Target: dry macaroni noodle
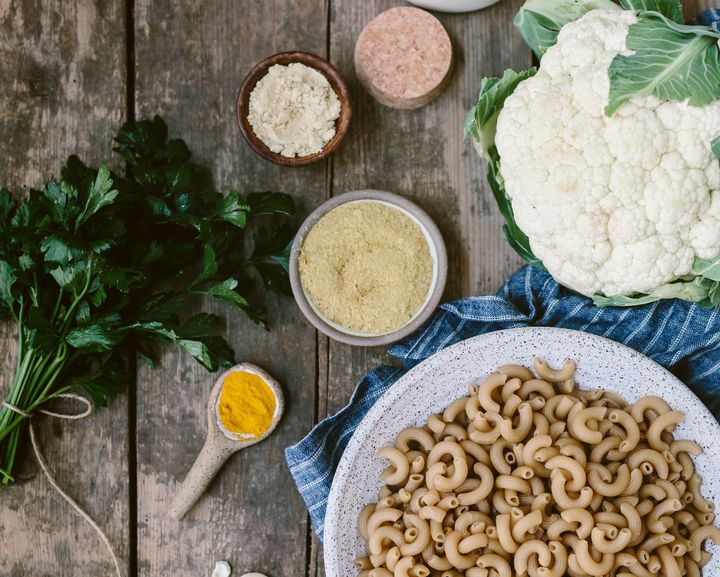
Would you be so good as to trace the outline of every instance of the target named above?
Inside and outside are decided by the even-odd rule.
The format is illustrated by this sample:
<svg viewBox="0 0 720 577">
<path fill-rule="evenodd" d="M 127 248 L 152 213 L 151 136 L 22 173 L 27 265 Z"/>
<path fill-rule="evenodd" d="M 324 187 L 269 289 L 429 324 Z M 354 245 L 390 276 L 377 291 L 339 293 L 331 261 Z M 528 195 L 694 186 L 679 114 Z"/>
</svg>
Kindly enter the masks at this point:
<svg viewBox="0 0 720 577">
<path fill-rule="evenodd" d="M 507 377 L 509 378 L 503 386 L 501 390 L 501 399 L 505 404 L 512 396 L 516 396 L 515 393 L 519 390 L 522 385 L 521 379 L 512 377 Z"/>
<path fill-rule="evenodd" d="M 575 387 L 575 363 L 567 360 L 560 369 L 554 369 L 541 359 L 535 359 L 536 378 L 529 369 L 514 364 L 501 367 L 480 384 L 469 386 L 470 394 L 451 403 L 441 415 L 430 415 L 425 427 L 409 427 L 397 435 L 395 446 L 379 450 L 378 455 L 391 463 L 382 475 L 387 485 L 379 493 L 378 502 L 364 507 L 358 519 L 359 534 L 367 541 L 367 555 L 354 560 L 360 577 L 631 577 L 702 577 L 702 567 L 710 561 L 710 553 L 702 548 L 709 538 L 720 546 L 720 531 L 714 525 L 714 504 L 701 495 L 701 482 L 691 459 L 703 451 L 695 441 L 674 439 L 672 431 L 684 416 L 658 397 L 644 397 L 629 406 L 616 393 L 600 390 L 584 391 Z"/>
<path fill-rule="evenodd" d="M 636 421 L 638 423 L 643 423 L 645 419 L 645 413 L 648 411 L 652 411 L 657 415 L 663 414 L 671 410 L 670 406 L 661 398 L 654 396 L 646 396 L 633 403 L 629 411 L 631 415 Z"/>
<path fill-rule="evenodd" d="M 679 411 L 671 411 L 663 414 L 656 418 L 648 428 L 646 434 L 650 447 L 658 451 L 669 450 L 669 445 L 661 438 L 661 434 L 667 429 L 673 429 L 677 424 L 683 420 L 684 414 Z"/>
<path fill-rule="evenodd" d="M 532 372 L 527 368 L 520 365 L 516 365 L 510 364 L 508 365 L 504 365 L 498 368 L 497 372 L 506 376 L 511 379 L 517 378 L 524 382 L 534 379 Z"/>
<path fill-rule="evenodd" d="M 535 370 L 539 377 L 552 383 L 558 383 L 573 378 L 575 372 L 576 366 L 575 362 L 569 358 L 565 360 L 561 369 L 552 369 L 543 358 L 536 358 L 533 363 Z"/>
</svg>

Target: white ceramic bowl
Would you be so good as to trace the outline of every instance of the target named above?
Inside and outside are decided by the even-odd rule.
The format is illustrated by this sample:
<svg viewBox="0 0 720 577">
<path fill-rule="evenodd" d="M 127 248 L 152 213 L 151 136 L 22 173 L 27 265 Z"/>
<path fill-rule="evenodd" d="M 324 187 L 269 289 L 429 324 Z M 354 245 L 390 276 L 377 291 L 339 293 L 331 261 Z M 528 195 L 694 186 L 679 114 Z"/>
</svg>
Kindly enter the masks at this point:
<svg viewBox="0 0 720 577">
<path fill-rule="evenodd" d="M 685 420 L 675 430 L 676 438 L 690 438 L 700 443 L 706 453 L 695 458 L 696 468 L 703 478 L 702 493 L 718 505 L 720 498 L 720 425 L 701 401 L 675 376 L 645 356 L 613 341 L 586 333 L 564 329 L 535 327 L 500 331 L 472 338 L 445 349 L 412 369 L 383 394 L 357 428 L 343 455 L 335 476 L 329 498 L 324 531 L 325 565 L 327 577 L 350 577 L 358 574 L 352 559 L 364 554 L 364 544 L 357 530 L 357 518 L 363 506 L 377 500 L 377 492 L 383 485 L 380 475 L 387 464 L 374 456 L 379 448 L 393 445 L 395 437 L 405 427 L 422 425 L 430 414 L 440 412 L 455 399 L 466 394 L 468 384 L 484 378 L 502 364 L 515 363 L 532 366 L 533 357 L 542 356 L 552 365 L 560 365 L 565 358 L 577 360 L 577 380 L 581 388 L 606 388 L 619 392 L 629 403 L 644 395 L 658 395 L 685 414 Z M 715 555 L 703 572 L 704 577 L 720 576 L 720 555 Z"/>
<path fill-rule="evenodd" d="M 463 12 L 467 12 L 482 9 L 498 2 L 500 0 L 407 0 L 411 3 L 423 8 L 443 12 L 452 12 L 456 13 Z"/>
</svg>

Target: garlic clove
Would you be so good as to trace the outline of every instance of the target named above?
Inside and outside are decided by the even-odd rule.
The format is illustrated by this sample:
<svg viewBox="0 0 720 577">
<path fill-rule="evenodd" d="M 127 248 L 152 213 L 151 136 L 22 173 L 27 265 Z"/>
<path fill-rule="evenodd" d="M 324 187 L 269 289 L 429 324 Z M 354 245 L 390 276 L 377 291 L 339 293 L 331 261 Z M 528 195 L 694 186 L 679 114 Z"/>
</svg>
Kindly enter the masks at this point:
<svg viewBox="0 0 720 577">
<path fill-rule="evenodd" d="M 216 563 L 211 577 L 230 577 L 232 571 L 231 567 L 228 562 L 224 561 L 218 561 Z"/>
</svg>

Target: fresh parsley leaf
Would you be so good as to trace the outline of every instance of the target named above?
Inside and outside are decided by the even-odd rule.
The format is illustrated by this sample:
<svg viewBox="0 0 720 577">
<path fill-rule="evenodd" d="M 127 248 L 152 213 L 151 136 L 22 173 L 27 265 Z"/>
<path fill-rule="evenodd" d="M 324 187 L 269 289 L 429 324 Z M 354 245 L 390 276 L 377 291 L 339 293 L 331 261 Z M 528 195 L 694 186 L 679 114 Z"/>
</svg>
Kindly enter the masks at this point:
<svg viewBox="0 0 720 577">
<path fill-rule="evenodd" d="M 120 154 L 130 165 L 138 165 L 142 159 L 151 157 L 164 146 L 168 133 L 167 125 L 159 116 L 155 116 L 152 121 L 146 120 L 128 123 L 122 126 L 115 139 L 118 145 L 114 150 Z"/>
<path fill-rule="evenodd" d="M 78 287 L 85 281 L 87 265 L 85 261 L 81 261 L 70 264 L 49 269 L 50 274 L 55 280 L 60 287 L 70 290 Z"/>
<path fill-rule="evenodd" d="M 136 359 L 155 364 L 154 344 L 170 341 L 188 352 L 211 372 L 234 363 L 233 351 L 219 334 L 222 323 L 219 316 L 201 311 L 187 318 L 205 296 L 227 303 L 266 329 L 265 309 L 245 270 L 254 266 L 273 291 L 287 283 L 287 244 L 293 229 L 277 225 L 295 212 L 291 197 L 278 192 L 254 193 L 244 198 L 234 189 L 226 197 L 212 188 L 208 170 L 192 162 L 188 146 L 180 139 L 168 139 L 168 129 L 161 117 L 125 124 L 116 136 L 116 150 L 131 168 L 126 178 L 112 173 L 106 164 L 93 169 L 73 155 L 68 159 L 59 182 L 50 181 L 42 191 L 30 190 L 18 204 L 7 189 L 0 189 L 0 317 L 17 321 L 21 357 L 10 395 L 22 410 L 35 407 L 72 385 L 84 388 L 97 404 L 105 404 L 109 396 L 121 391 L 131 379 L 129 372 Z M 0 425 L 0 473 L 9 481 L 23 424 L 22 414 L 6 414 Z M 246 258 L 251 231 L 245 229 L 255 215 L 267 221 L 255 234 L 255 249 L 251 259 Z"/>
<path fill-rule="evenodd" d="M 43 315 L 41 310 L 33 307 L 28 313 L 24 320 L 24 326 L 26 345 L 38 356 L 50 355 L 54 351 L 58 344 L 59 334 L 57 328 Z"/>
<path fill-rule="evenodd" d="M 261 215 L 282 214 L 292 216 L 295 214 L 295 207 L 292 197 L 284 193 L 274 192 L 262 192 L 260 193 L 250 193 L 247 197 L 247 203 L 253 215 Z"/>
<path fill-rule="evenodd" d="M 217 218 L 224 220 L 233 224 L 239 228 L 243 228 L 246 226 L 248 214 L 251 209 L 251 205 L 240 198 L 239 192 L 231 190 L 223 200 L 220 208 L 217 214 Z"/>
<path fill-rule="evenodd" d="M 0 188 L 0 230 L 6 229 L 12 215 L 16 208 L 16 204 L 9 190 L 5 188 Z"/>
<path fill-rule="evenodd" d="M 248 306 L 248 302 L 240 293 L 235 290 L 239 283 L 237 279 L 233 278 L 228 278 L 222 282 L 211 287 L 205 291 L 206 294 L 215 298 L 242 309 Z"/>
<path fill-rule="evenodd" d="M 68 159 L 65 165 L 61 170 L 62 180 L 67 181 L 79 190 L 88 190 L 93 186 L 98 174 L 98 170 L 93 169 L 84 164 L 76 155 L 71 155 Z"/>
<path fill-rule="evenodd" d="M 181 292 L 177 293 L 158 293 L 149 299 L 143 306 L 138 317 L 138 322 L 149 322 L 168 323 L 172 324 L 176 323 L 179 317 L 179 313 L 185 311 L 191 303 L 192 295 L 187 292 Z"/>
<path fill-rule="evenodd" d="M 27 271 L 31 269 L 35 266 L 35 262 L 31 256 L 27 254 L 21 254 L 18 259 L 18 265 L 22 271 Z"/>
<path fill-rule="evenodd" d="M 218 273 L 218 266 L 216 258 L 216 254 L 214 248 L 208 244 L 203 246 L 203 253 L 200 272 L 195 281 L 194 285 L 199 285 L 208 280 L 213 278 Z"/>
<path fill-rule="evenodd" d="M 73 224 L 79 212 L 78 198 L 79 194 L 78 189 L 66 180 L 59 183 L 53 181 L 48 184 L 43 192 L 46 203 L 49 209 L 49 214 L 54 221 L 64 229 L 69 232 L 74 231 Z"/>
<path fill-rule="evenodd" d="M 91 313 L 90 308 L 90 303 L 87 301 L 81 301 L 78 306 L 75 317 L 78 325 L 82 327 L 88 325 L 90 320 Z"/>
<path fill-rule="evenodd" d="M 217 336 L 211 336 L 207 337 L 199 337 L 192 339 L 179 339 L 178 345 L 187 351 L 206 368 L 211 371 L 215 371 L 221 368 L 226 368 L 235 364 L 234 353 L 225 340 Z"/>
<path fill-rule="evenodd" d="M 218 330 L 221 324 L 221 319 L 216 315 L 202 312 L 192 317 L 188 320 L 178 329 L 177 333 L 182 337 L 197 337 L 210 335 Z"/>
<path fill-rule="evenodd" d="M 282 226 L 272 229 L 260 227 L 254 237 L 254 250 L 247 264 L 255 268 L 262 279 L 265 288 L 274 292 L 289 294 L 291 290 L 288 276 L 289 260 L 293 238 L 293 230 L 288 226 Z"/>
<path fill-rule="evenodd" d="M 96 405 L 102 407 L 106 406 L 110 397 L 120 394 L 130 383 L 132 378 L 129 372 L 129 364 L 124 351 L 120 351 L 111 355 L 106 359 L 98 363 L 93 356 L 85 357 L 84 370 L 72 379 L 71 385 L 85 390 Z"/>
<path fill-rule="evenodd" d="M 71 330 L 64 339 L 71 346 L 76 349 L 94 352 L 109 352 L 121 340 L 124 335 L 123 331 L 119 330 L 118 323 L 120 319 L 119 314 L 107 314 L 100 318 L 94 319 L 92 323 L 77 327 Z"/>
<path fill-rule="evenodd" d="M 17 277 L 15 275 L 9 262 L 5 261 L 0 261 L 0 299 L 8 306 L 14 302 L 14 298 L 12 294 L 12 288 Z"/>
<path fill-rule="evenodd" d="M 75 222 L 75 230 L 77 230 L 86 220 L 100 209 L 113 203 L 118 194 L 117 190 L 113 189 L 113 182 L 107 165 L 103 164 L 99 169 L 95 181 L 89 189 L 86 196 L 83 210 L 77 218 Z"/>
<path fill-rule="evenodd" d="M 78 246 L 73 244 L 74 242 L 68 234 L 63 232 L 55 235 L 49 235 L 42 239 L 40 247 L 44 257 L 45 262 L 51 265 L 56 265 L 65 266 L 85 260 L 87 256 L 84 250 Z"/>
</svg>

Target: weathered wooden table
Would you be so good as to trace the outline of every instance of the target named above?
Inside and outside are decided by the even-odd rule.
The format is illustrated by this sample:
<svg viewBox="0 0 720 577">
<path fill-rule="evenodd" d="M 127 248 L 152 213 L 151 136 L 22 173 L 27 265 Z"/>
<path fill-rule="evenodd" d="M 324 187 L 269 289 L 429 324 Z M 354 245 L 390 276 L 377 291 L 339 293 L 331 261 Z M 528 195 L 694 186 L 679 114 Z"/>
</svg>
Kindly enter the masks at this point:
<svg viewBox="0 0 720 577">
<path fill-rule="evenodd" d="M 532 57 L 511 21 L 522 0 L 504 0 L 480 13 L 439 16 L 453 40 L 457 62 L 449 85 L 438 100 L 421 110 L 406 112 L 387 109 L 374 102 L 357 83 L 353 68 L 353 47 L 360 30 L 374 15 L 401 2 L 397 0 L 153 0 L 0 0 L 0 181 L 15 190 L 41 186 L 73 152 L 94 163 L 110 158 L 122 169 L 111 149 L 111 138 L 123 120 L 162 114 L 174 134 L 184 137 L 202 164 L 212 167 L 218 189 L 283 190 L 299 199 L 298 221 L 327 197 L 352 189 L 377 188 L 405 194 L 423 206 L 439 224 L 448 246 L 451 266 L 445 298 L 492 292 L 520 263 L 500 236 L 501 222 L 475 153 L 463 144 L 461 128 L 465 111 L 475 102 L 481 77 L 530 66 Z M 226 333 L 239 358 L 262 365 L 283 383 L 288 401 L 286 415 L 272 438 L 233 457 L 189 516 L 179 524 L 165 514 L 166 505 L 204 441 L 206 397 L 214 379 L 184 353 L 167 350 L 157 371 L 139 367 L 135 388 L 89 418 L 78 422 L 41 421 L 41 443 L 57 479 L 107 531 L 128 576 L 208 576 L 215 560 L 226 559 L 241 573 L 254 569 L 275 577 L 323 576 L 322 552 L 283 460 L 283 448 L 301 438 L 318 420 L 342 407 L 361 373 L 388 359 L 384 350 L 351 348 L 328 340 L 306 323 L 290 297 L 271 300 L 269 334 L 230 312 Z M 234 119 L 235 92 L 250 66 L 270 53 L 298 48 L 328 57 L 350 81 L 354 105 L 353 124 L 343 147 L 329 161 L 304 169 L 281 169 L 255 156 L 243 142 Z M 112 562 L 96 534 L 60 499 L 29 457 L 22 467 L 24 480 L 0 493 L 0 575 L 16 577 L 113 575 Z M 10 385 L 14 364 L 14 336 L 9 325 L 0 325 L 0 392 Z M 714 2 L 689 0 L 686 16 Z"/>
</svg>

